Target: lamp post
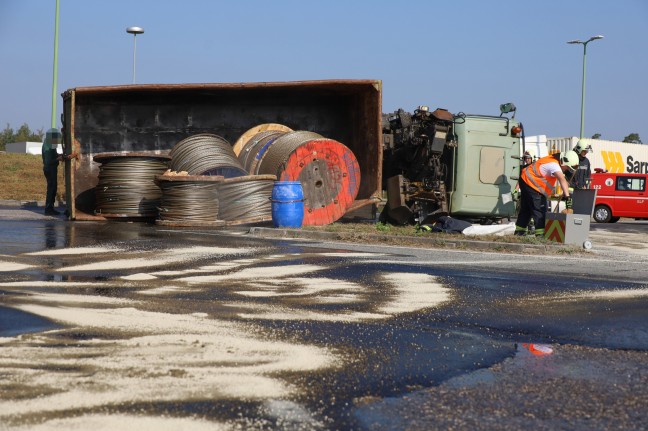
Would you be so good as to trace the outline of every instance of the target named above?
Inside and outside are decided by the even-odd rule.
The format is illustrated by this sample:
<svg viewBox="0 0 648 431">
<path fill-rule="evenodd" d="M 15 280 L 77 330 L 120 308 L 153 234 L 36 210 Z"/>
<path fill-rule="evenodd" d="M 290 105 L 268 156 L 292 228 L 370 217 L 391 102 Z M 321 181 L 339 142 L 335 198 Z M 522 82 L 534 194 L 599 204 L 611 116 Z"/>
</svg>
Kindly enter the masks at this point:
<svg viewBox="0 0 648 431">
<path fill-rule="evenodd" d="M 134 36 L 134 40 L 133 61 L 133 84 L 135 83 L 136 71 L 136 35 L 145 33 L 143 28 L 134 26 L 135 27 L 129 27 L 126 29 L 127 33 L 133 34 Z"/>
<path fill-rule="evenodd" d="M 52 89 L 51 121 L 51 128 L 56 128 L 57 123 L 56 118 L 57 99 L 56 95 L 57 91 L 57 83 L 58 61 L 58 50 L 59 28 L 59 16 L 60 4 L 59 0 L 56 0 L 55 13 L 55 22 L 54 45 L 53 70 Z"/>
<path fill-rule="evenodd" d="M 586 52 L 587 44 L 595 40 L 601 39 L 605 36 L 599 35 L 590 37 L 587 41 L 576 40 L 572 40 L 567 42 L 569 44 L 583 44 L 583 61 L 582 84 L 581 114 L 580 138 L 584 138 L 584 114 L 585 92 L 586 66 Z"/>
</svg>

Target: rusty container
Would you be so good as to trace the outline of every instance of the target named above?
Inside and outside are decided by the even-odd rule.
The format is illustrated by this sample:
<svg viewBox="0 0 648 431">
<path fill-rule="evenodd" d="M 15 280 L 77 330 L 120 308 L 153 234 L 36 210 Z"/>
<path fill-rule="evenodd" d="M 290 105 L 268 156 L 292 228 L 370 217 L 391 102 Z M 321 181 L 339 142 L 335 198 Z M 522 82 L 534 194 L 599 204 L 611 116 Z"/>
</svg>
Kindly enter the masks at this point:
<svg viewBox="0 0 648 431">
<path fill-rule="evenodd" d="M 190 136 L 203 133 L 219 135 L 230 142 L 236 142 L 247 131 L 259 124 L 281 124 L 293 130 L 308 130 L 343 143 L 353 152 L 359 163 L 361 182 L 356 199 L 347 211 L 351 211 L 376 202 L 381 194 L 382 158 L 381 109 L 381 80 L 322 80 L 316 81 L 245 83 L 161 84 L 85 87 L 72 88 L 63 93 L 63 131 L 66 154 L 76 153 L 79 157 L 66 161 L 66 199 L 71 220 L 88 220 L 102 217 L 94 214 L 95 202 L 94 188 L 97 184 L 99 167 L 92 159 L 96 153 L 131 151 L 153 154 L 168 155 L 174 145 Z"/>
</svg>

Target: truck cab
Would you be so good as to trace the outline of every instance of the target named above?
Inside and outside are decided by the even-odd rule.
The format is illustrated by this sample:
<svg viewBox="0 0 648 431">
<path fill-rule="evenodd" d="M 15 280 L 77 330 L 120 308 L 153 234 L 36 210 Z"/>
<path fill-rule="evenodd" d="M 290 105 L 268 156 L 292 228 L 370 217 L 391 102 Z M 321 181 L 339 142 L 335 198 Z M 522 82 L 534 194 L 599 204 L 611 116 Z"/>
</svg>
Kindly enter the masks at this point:
<svg viewBox="0 0 648 431">
<path fill-rule="evenodd" d="M 646 190 L 647 174 L 622 173 L 609 173 L 593 173 L 591 177 L 591 188 L 597 190 L 594 212 L 593 216 L 596 222 L 602 223 L 617 222 L 620 217 L 626 217 L 638 219 L 643 219 L 648 218 L 648 195 Z"/>
</svg>

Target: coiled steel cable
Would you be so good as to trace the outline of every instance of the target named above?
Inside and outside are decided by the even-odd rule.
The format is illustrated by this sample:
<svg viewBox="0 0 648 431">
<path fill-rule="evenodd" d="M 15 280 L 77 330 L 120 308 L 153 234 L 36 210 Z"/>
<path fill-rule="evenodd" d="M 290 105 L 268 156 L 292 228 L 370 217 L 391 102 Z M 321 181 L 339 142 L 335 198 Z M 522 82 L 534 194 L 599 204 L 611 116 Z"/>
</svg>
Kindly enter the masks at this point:
<svg viewBox="0 0 648 431">
<path fill-rule="evenodd" d="M 252 175 L 249 176 L 230 179 L 226 179 L 222 182 L 219 193 L 220 203 L 219 218 L 228 221 L 239 221 L 243 222 L 247 220 L 269 220 L 272 216 L 272 209 L 270 200 L 276 177 L 272 175 Z"/>
<path fill-rule="evenodd" d="M 199 177 L 195 176 L 179 177 L 168 177 L 161 175 L 155 179 L 162 191 L 162 196 L 159 209 L 159 219 L 164 221 L 189 222 L 216 222 L 219 218 L 219 190 L 223 177 Z"/>
<path fill-rule="evenodd" d="M 264 174 L 280 176 L 282 168 L 292 152 L 305 143 L 317 139 L 324 139 L 324 137 L 314 132 L 306 131 L 296 131 L 287 133 L 280 137 L 278 137 L 266 151 L 256 169 L 258 174 Z"/>
<path fill-rule="evenodd" d="M 154 178 L 166 170 L 169 157 L 163 156 L 129 155 L 99 154 L 94 157 L 95 161 L 102 163 L 98 175 L 98 183 L 95 189 L 95 195 L 96 201 L 95 212 L 106 216 L 127 217 L 156 217 L 162 193 L 160 189 L 155 183 Z"/>
<path fill-rule="evenodd" d="M 228 141 L 218 135 L 208 134 L 199 134 L 188 137 L 177 143 L 169 153 L 172 159 L 170 165 L 172 170 L 179 172 L 186 171 L 190 175 L 223 175 L 226 177 L 234 177 L 248 175 L 242 166 Z"/>
<path fill-rule="evenodd" d="M 238 158 L 246 171 L 250 173 L 254 173 L 257 164 L 266 148 L 274 142 L 278 137 L 282 136 L 287 132 L 275 131 L 265 131 L 259 133 L 249 140 L 238 155 Z"/>
</svg>

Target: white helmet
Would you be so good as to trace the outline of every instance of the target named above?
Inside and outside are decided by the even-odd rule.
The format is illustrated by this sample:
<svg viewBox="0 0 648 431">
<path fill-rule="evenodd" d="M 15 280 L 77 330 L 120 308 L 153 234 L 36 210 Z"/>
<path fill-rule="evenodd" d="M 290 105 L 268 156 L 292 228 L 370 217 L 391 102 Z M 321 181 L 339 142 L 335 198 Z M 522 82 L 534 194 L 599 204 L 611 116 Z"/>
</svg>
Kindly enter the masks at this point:
<svg viewBox="0 0 648 431">
<path fill-rule="evenodd" d="M 579 163 L 579 159 L 578 154 L 574 151 L 560 152 L 560 164 L 563 166 L 568 166 L 572 170 L 577 170 Z"/>
<path fill-rule="evenodd" d="M 581 139 L 574 148 L 573 151 L 579 154 L 584 151 L 592 152 L 592 148 L 590 144 L 589 146 L 585 141 Z"/>
</svg>

